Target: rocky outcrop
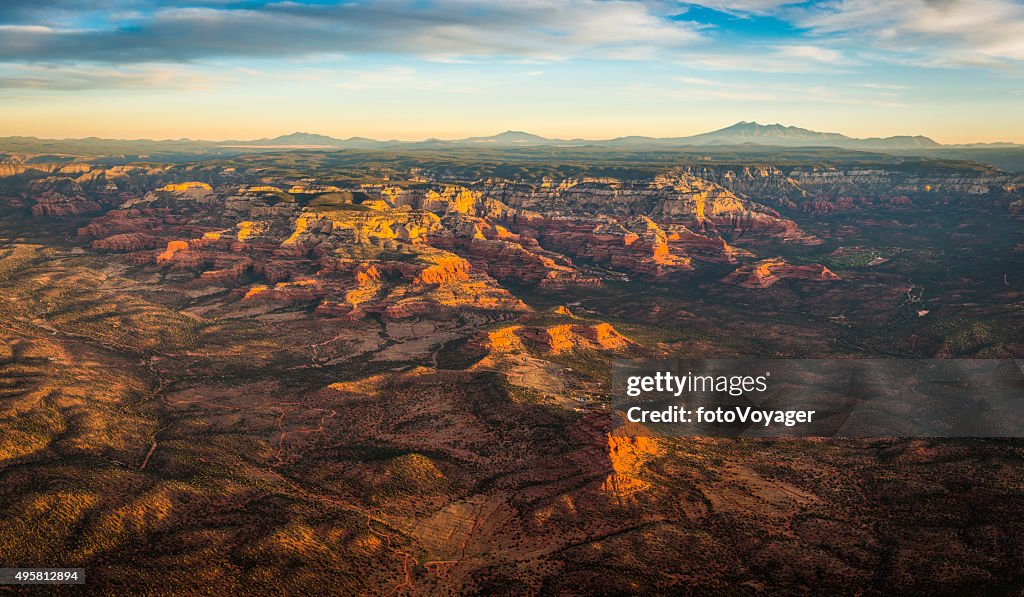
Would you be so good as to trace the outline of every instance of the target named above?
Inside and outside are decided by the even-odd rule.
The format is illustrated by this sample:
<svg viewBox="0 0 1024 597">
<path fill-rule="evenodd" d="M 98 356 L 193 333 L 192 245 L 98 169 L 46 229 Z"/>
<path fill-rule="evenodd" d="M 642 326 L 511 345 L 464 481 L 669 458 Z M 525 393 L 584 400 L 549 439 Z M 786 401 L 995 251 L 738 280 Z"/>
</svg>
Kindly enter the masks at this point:
<svg viewBox="0 0 1024 597">
<path fill-rule="evenodd" d="M 392 208 L 408 207 L 415 210 L 422 210 L 441 215 L 458 213 L 480 217 L 500 217 L 512 211 L 510 207 L 493 197 L 485 195 L 482 191 L 471 189 L 458 185 L 429 185 L 404 188 L 389 186 L 371 189 Z"/>
<path fill-rule="evenodd" d="M 740 267 L 722 281 L 727 283 L 747 288 L 767 288 L 782 280 L 802 280 L 816 282 L 827 282 L 836 281 L 841 279 L 822 264 L 792 265 L 779 258 L 774 258 L 760 261 Z"/>
<path fill-rule="evenodd" d="M 112 210 L 101 216 L 92 220 L 86 225 L 78 229 L 78 236 L 88 238 L 103 238 L 122 233 L 144 233 L 156 235 L 175 232 L 188 225 L 190 219 L 184 215 L 172 213 L 170 209 L 164 208 L 144 208 L 140 209 L 126 209 Z"/>
<path fill-rule="evenodd" d="M 187 195 L 191 194 L 200 195 L 205 195 L 210 193 L 214 189 L 207 183 L 202 182 L 188 181 L 190 182 L 170 183 L 165 185 L 157 189 L 156 191 L 172 193 L 178 195 Z"/>
<path fill-rule="evenodd" d="M 138 232 L 134 233 L 115 234 L 102 239 L 96 240 L 91 243 L 91 247 L 98 250 L 115 251 L 121 252 L 138 251 L 155 248 L 157 243 L 156 237 L 145 233 Z"/>
<path fill-rule="evenodd" d="M 524 237 L 533 238 L 539 246 L 597 264 L 630 273 L 655 278 L 686 272 L 692 269 L 692 261 L 688 256 L 671 252 L 666 233 L 649 218 L 638 216 L 622 222 L 610 217 L 587 219 L 566 217 L 534 219 L 519 224 L 519 232 Z"/>
<path fill-rule="evenodd" d="M 480 185 L 483 193 L 513 207 L 544 213 L 579 214 L 601 214 L 624 219 L 639 215 L 650 217 L 661 224 L 678 223 L 700 230 L 721 230 L 736 234 L 766 234 L 792 241 L 813 242 L 813 238 L 801 232 L 795 223 L 767 207 L 739 197 L 724 187 L 685 173 L 657 176 L 646 182 L 624 182 L 612 179 L 583 179 L 543 182 L 539 184 L 511 183 L 504 181 L 489 181 Z"/>
<path fill-rule="evenodd" d="M 25 174 L 48 175 L 73 175 L 88 172 L 94 168 L 90 164 L 81 162 L 64 163 L 40 162 L 27 162 L 9 156 L 0 163 L 0 178 L 16 176 Z"/>
<path fill-rule="evenodd" d="M 651 485 L 642 478 L 643 467 L 652 458 L 658 455 L 661 451 L 655 438 L 649 436 L 649 432 L 636 425 L 629 425 L 618 428 L 607 434 L 607 444 L 608 460 L 612 470 L 601 486 L 601 490 L 610 493 L 621 502 L 633 494 L 648 488 Z"/>
<path fill-rule="evenodd" d="M 918 166 L 909 164 L 897 167 L 868 167 L 848 168 L 799 166 L 785 169 L 772 166 L 751 167 L 713 166 L 688 168 L 687 172 L 720 185 L 738 194 L 785 208 L 791 208 L 813 213 L 825 213 L 875 207 L 900 207 L 914 201 L 933 203 L 986 200 L 1005 205 L 1019 198 L 1024 177 L 991 169 L 960 168 L 953 166 Z"/>
<path fill-rule="evenodd" d="M 68 196 L 53 193 L 35 197 L 36 202 L 31 208 L 32 215 L 39 217 L 52 217 L 75 216 L 99 211 L 101 207 L 97 202 L 78 195 Z"/>
<path fill-rule="evenodd" d="M 456 252 L 466 258 L 473 266 L 500 281 L 511 281 L 553 289 L 574 286 L 600 286 L 600 279 L 583 273 L 565 256 L 542 249 L 534 238 L 511 233 L 501 225 L 494 224 L 482 218 L 459 217 L 447 217 L 443 220 L 444 228 L 429 237 L 428 241 L 432 246 Z"/>
<path fill-rule="evenodd" d="M 198 251 L 191 251 L 188 241 L 174 240 L 167 243 L 166 248 L 156 256 L 156 262 L 159 264 L 173 267 L 177 269 L 190 269 L 198 267 L 202 261 L 202 257 Z"/>
<path fill-rule="evenodd" d="M 558 354 L 583 350 L 622 350 L 632 346 L 632 342 L 617 332 L 609 323 L 593 324 L 570 324 L 550 326 L 510 326 L 487 332 L 481 332 L 469 342 L 466 349 L 493 354 L 530 350 L 546 354 Z"/>
<path fill-rule="evenodd" d="M 431 264 L 419 270 L 412 279 L 412 284 L 425 285 L 457 284 L 469 280 L 470 265 L 466 260 L 454 255 L 437 256 Z"/>
<path fill-rule="evenodd" d="M 248 289 L 242 299 L 246 301 L 271 301 L 288 303 L 301 302 L 306 302 L 324 298 L 329 294 L 329 289 L 317 279 L 300 279 L 295 281 L 280 282 L 272 286 L 262 285 L 255 285 Z"/>
<path fill-rule="evenodd" d="M 253 263 L 247 256 L 216 256 L 212 268 L 201 273 L 198 279 L 192 283 L 196 286 L 215 286 L 232 287 L 240 284 L 252 269 Z"/>
<path fill-rule="evenodd" d="M 665 228 L 666 240 L 673 251 L 690 256 L 697 260 L 718 263 L 735 263 L 738 257 L 753 255 L 748 251 L 732 246 L 719 236 L 696 233 L 681 225 L 667 225 Z"/>
<path fill-rule="evenodd" d="M 784 208 L 794 208 L 803 198 L 811 196 L 809 192 L 801 187 L 799 182 L 778 167 L 765 165 L 753 165 L 749 166 L 694 166 L 685 168 L 681 171 L 698 178 L 721 186 L 738 195 L 754 199 L 763 203 Z"/>
<path fill-rule="evenodd" d="M 355 211 L 344 209 L 317 210 L 308 208 L 294 221 L 294 232 L 283 243 L 301 245 L 309 247 L 317 246 L 324 248 L 353 243 L 361 243 L 373 239 L 394 239 L 413 243 L 422 242 L 426 235 L 441 228 L 440 219 L 434 214 L 427 212 L 407 210 L 391 210 L 386 212 L 372 211 Z"/>
</svg>

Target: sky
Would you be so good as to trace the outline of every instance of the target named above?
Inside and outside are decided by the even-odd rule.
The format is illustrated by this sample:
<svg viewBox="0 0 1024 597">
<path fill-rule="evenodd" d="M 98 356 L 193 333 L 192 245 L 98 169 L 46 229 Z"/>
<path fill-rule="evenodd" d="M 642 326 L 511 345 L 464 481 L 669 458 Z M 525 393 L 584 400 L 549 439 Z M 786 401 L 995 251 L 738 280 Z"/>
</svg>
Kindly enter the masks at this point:
<svg viewBox="0 0 1024 597">
<path fill-rule="evenodd" d="M 1 0 L 0 5 L 0 136 L 143 138 L 254 139 L 300 131 L 388 139 L 458 138 L 518 129 L 549 137 L 603 139 L 627 135 L 684 136 L 721 128 L 742 120 L 784 124 L 859 137 L 922 134 L 944 143 L 1009 141 L 1024 143 L 1024 0 L 832 0 L 794 3 L 776 0 L 704 0 L 695 3 L 654 0 L 299 0 L 277 1 L 241 0 Z"/>
</svg>

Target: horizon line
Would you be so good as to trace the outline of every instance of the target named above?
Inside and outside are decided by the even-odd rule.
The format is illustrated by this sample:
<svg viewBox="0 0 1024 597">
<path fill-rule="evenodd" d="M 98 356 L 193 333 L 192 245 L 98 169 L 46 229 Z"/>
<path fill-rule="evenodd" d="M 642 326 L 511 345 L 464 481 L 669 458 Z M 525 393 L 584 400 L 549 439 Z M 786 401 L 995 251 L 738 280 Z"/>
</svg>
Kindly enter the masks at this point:
<svg viewBox="0 0 1024 597">
<path fill-rule="evenodd" d="M 218 139 L 191 137 L 168 137 L 164 138 L 142 137 L 129 138 L 125 137 L 106 137 L 97 135 L 54 137 L 44 137 L 33 135 L 3 135 L 0 139 L 22 138 L 58 142 L 96 140 L 126 142 L 187 142 L 223 144 L 233 142 L 242 142 L 271 141 L 290 136 L 305 135 L 326 137 L 336 141 L 364 140 L 380 143 L 422 143 L 434 141 L 464 141 L 470 139 L 487 139 L 509 134 L 521 134 L 549 141 L 580 142 L 605 142 L 632 138 L 656 140 L 681 139 L 719 132 L 732 127 L 750 124 L 765 127 L 783 127 L 789 129 L 796 129 L 816 134 L 839 135 L 854 141 L 871 140 L 883 140 L 897 138 L 923 138 L 944 146 L 967 145 L 1024 145 L 1024 143 L 1008 140 L 948 143 L 937 141 L 929 135 L 920 133 L 887 135 L 875 135 L 864 137 L 856 137 L 832 131 L 820 131 L 799 126 L 779 123 L 762 124 L 755 121 L 740 121 L 715 129 L 686 134 L 671 134 L 664 136 L 629 134 L 610 137 L 551 137 L 521 129 L 507 129 L 497 133 L 487 134 L 473 134 L 462 137 L 446 137 L 432 136 L 420 138 L 389 138 L 385 139 L 362 135 L 336 136 L 331 134 L 296 130 L 276 135 L 248 138 L 222 138 Z"/>
</svg>

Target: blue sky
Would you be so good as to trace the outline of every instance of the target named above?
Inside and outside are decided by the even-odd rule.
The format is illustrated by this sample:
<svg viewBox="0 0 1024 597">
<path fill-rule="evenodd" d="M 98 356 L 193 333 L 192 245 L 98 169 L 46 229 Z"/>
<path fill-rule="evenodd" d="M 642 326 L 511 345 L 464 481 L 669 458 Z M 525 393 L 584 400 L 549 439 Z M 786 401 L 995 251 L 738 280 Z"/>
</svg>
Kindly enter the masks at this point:
<svg viewBox="0 0 1024 597">
<path fill-rule="evenodd" d="M 925 134 L 944 142 L 1024 140 L 1024 2 L 1017 0 L 836 0 L 792 3 L 775 0 L 708 0 L 698 3 L 634 0 L 378 0 L 374 2 L 181 0 L 161 2 L 98 0 L 5 0 L 0 3 L 0 133 L 51 137 L 256 138 L 300 130 L 342 136 L 413 139 L 489 134 L 512 128 L 554 137 L 606 138 L 624 135 L 680 136 L 706 131 L 744 120 L 788 124 L 858 136 Z"/>
</svg>

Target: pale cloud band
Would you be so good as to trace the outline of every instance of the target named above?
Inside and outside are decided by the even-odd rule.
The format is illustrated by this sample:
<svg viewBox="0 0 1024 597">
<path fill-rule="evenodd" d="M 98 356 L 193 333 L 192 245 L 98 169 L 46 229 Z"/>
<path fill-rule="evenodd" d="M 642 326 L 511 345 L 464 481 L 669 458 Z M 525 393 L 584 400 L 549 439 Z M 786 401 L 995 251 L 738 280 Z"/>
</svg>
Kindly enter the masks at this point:
<svg viewBox="0 0 1024 597">
<path fill-rule="evenodd" d="M 1014 0 L 844 0 L 797 4 L 772 0 L 707 0 L 697 3 L 621 0 L 523 0 L 519 2 L 454 0 L 384 0 L 340 3 L 187 1 L 167 2 L 114 2 L 103 0 L 6 0 L 0 6 L 0 62 L 104 62 L 108 63 L 187 62 L 225 58 L 264 59 L 324 55 L 403 54 L 441 60 L 492 59 L 554 61 L 578 58 L 650 60 L 706 53 L 712 57 L 724 54 L 714 41 L 724 27 L 721 23 L 703 23 L 687 11 L 696 4 L 732 15 L 774 18 L 792 25 L 794 33 L 777 46 L 791 49 L 790 64 L 840 63 L 866 46 L 924 64 L 973 64 L 1024 60 L 1024 5 Z"/>
<path fill-rule="evenodd" d="M 700 39 L 699 27 L 690 21 L 669 19 L 664 5 L 627 1 L 578 0 L 528 0 L 516 2 L 448 0 L 429 2 L 387 0 L 330 5 L 283 2 L 235 8 L 208 6 L 169 6 L 149 12 L 126 11 L 121 17 L 107 22 L 75 23 L 69 12 L 57 10 L 55 22 L 24 22 L 31 10 L 0 9 L 0 52 L 0 61 L 184 62 L 212 58 L 271 58 L 334 54 L 407 54 L 444 59 L 489 58 L 561 60 L 579 57 L 606 58 L 651 58 L 658 52 L 678 48 Z M 95 12 L 85 12 L 82 17 L 102 18 Z"/>
<path fill-rule="evenodd" d="M 916 55 L 925 63 L 937 65 L 978 64 L 1024 61 L 1024 3 L 1012 0 L 842 0 L 805 10 L 792 13 L 796 23 L 820 35 L 837 35 L 869 42 L 879 48 Z"/>
</svg>

